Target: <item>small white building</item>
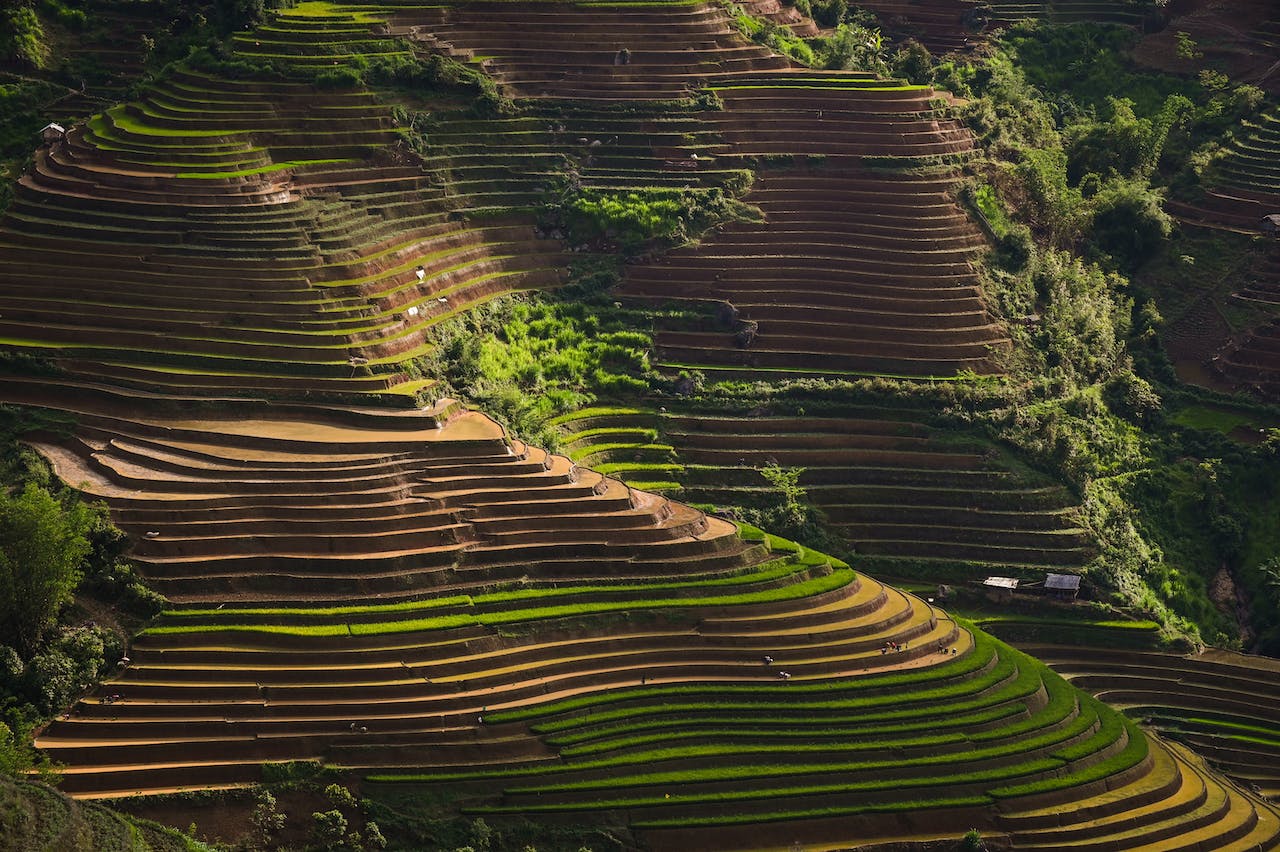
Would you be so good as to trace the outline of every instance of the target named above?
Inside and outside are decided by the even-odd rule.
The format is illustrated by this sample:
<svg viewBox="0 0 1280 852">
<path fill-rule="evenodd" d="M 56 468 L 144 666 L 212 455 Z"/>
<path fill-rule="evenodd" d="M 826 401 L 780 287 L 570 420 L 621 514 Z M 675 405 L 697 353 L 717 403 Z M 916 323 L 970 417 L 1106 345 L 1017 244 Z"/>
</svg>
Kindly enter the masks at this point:
<svg viewBox="0 0 1280 852">
<path fill-rule="evenodd" d="M 989 576 L 982 583 L 988 598 L 996 603 L 1007 603 L 1012 601 L 1013 595 L 1019 585 L 1019 580 L 1016 578 Z"/>
<path fill-rule="evenodd" d="M 1260 224 L 1260 230 L 1262 234 L 1273 237 L 1280 237 L 1280 213 L 1267 215 L 1263 217 Z"/>
<path fill-rule="evenodd" d="M 41 129 L 40 134 L 42 142 L 49 145 L 61 140 L 66 136 L 66 129 L 59 124 L 51 122 Z"/>
</svg>

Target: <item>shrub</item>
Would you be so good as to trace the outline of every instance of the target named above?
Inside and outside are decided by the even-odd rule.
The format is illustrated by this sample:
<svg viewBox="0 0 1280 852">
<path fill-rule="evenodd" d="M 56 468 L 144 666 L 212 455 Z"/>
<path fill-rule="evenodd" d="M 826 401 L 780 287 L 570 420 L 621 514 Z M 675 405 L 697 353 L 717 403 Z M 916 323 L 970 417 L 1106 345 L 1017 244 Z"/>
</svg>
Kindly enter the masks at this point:
<svg viewBox="0 0 1280 852">
<path fill-rule="evenodd" d="M 889 70 L 885 55 L 885 43 L 879 30 L 852 23 L 838 25 L 832 34 L 819 42 L 822 67 L 829 69 L 842 70 L 859 69 L 884 73 Z"/>
<path fill-rule="evenodd" d="M 334 783 L 325 787 L 324 791 L 324 795 L 335 808 L 339 808 L 346 807 L 353 808 L 357 806 L 357 802 L 348 788 L 339 784 Z"/>
<path fill-rule="evenodd" d="M 646 188 L 623 192 L 575 187 L 571 185 L 547 206 L 549 216 L 562 220 L 572 242 L 615 245 L 625 253 L 633 254 L 654 244 L 670 244 L 683 242 L 720 223 L 735 219 L 753 218 L 752 209 L 733 198 L 722 188 Z M 735 182 L 740 191 L 745 191 L 751 182 L 744 178 Z"/>
<path fill-rule="evenodd" d="M 933 75 L 935 63 L 935 59 L 926 47 L 918 41 L 913 39 L 907 41 L 892 58 L 892 68 L 894 73 L 912 82 L 922 82 L 929 81 Z"/>
<path fill-rule="evenodd" d="M 1035 252 L 1035 244 L 1030 229 L 1024 224 L 1011 225 L 1006 232 L 997 238 L 994 255 L 995 262 L 1000 268 L 1010 272 L 1019 272 L 1026 268 Z"/>
<path fill-rule="evenodd" d="M 265 847 L 269 845 L 274 837 L 284 826 L 286 822 L 286 816 L 278 811 L 276 798 L 269 790 L 260 790 L 257 796 L 256 803 L 250 817 L 250 821 L 253 828 L 253 839 L 259 845 Z"/>
<path fill-rule="evenodd" d="M 1064 252 L 1045 252 L 1038 255 L 1029 270 L 1042 314 L 1041 328 L 1036 343 L 1050 367 L 1078 386 L 1089 385 L 1110 375 L 1123 356 L 1132 311 L 1131 302 L 1124 294 L 1125 281 L 1117 276 L 1086 264 Z"/>
<path fill-rule="evenodd" d="M 360 74 L 354 68 L 343 66 L 320 72 L 314 79 L 316 87 L 323 89 L 337 89 L 354 88 L 362 86 L 364 82 Z"/>
<path fill-rule="evenodd" d="M 1112 412 L 1138 425 L 1150 426 L 1158 421 L 1161 413 L 1162 400 L 1151 384 L 1131 371 L 1127 370 L 1109 379 L 1104 389 L 1104 397 Z"/>
<path fill-rule="evenodd" d="M 1172 218 L 1162 209 L 1160 193 L 1137 181 L 1111 182 L 1090 203 L 1091 215 L 1087 246 L 1123 270 L 1132 271 L 1154 256 L 1172 234 Z"/>
<path fill-rule="evenodd" d="M 848 12 L 848 0 L 810 0 L 811 17 L 821 26 L 827 28 L 836 27 L 843 22 Z"/>
<path fill-rule="evenodd" d="M 0 11 L 0 21 L 4 22 L 0 29 L 0 61 L 14 61 L 25 64 L 37 69 L 45 68 L 49 57 L 49 49 L 42 24 L 34 9 L 22 4 L 14 4 Z"/>
<path fill-rule="evenodd" d="M 1068 128 L 1064 140 L 1069 153 L 1068 175 L 1074 184 L 1086 173 L 1132 176 L 1149 155 L 1149 148 L 1153 143 L 1153 125 L 1151 119 L 1139 118 L 1135 115 L 1133 101 L 1122 98 L 1108 98 L 1112 116 L 1106 121 L 1081 123 Z"/>
<path fill-rule="evenodd" d="M 327 850 L 338 849 L 346 844 L 348 824 L 346 817 L 338 810 L 334 809 L 326 812 L 314 812 L 312 836 L 315 843 Z"/>
</svg>

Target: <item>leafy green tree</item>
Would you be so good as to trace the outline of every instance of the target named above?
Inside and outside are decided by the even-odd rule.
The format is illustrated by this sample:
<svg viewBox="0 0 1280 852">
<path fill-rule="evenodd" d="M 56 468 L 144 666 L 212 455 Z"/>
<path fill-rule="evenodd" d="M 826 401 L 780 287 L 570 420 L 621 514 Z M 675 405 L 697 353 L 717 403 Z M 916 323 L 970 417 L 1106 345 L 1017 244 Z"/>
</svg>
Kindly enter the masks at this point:
<svg viewBox="0 0 1280 852">
<path fill-rule="evenodd" d="M 17 495 L 0 495 L 0 640 L 15 647 L 25 659 L 36 652 L 44 635 L 55 622 L 60 609 L 69 601 L 80 578 L 79 567 L 91 548 L 87 535 L 92 522 L 92 510 L 77 501 L 65 506 L 36 484 L 29 484 Z"/>
<path fill-rule="evenodd" d="M 860 69 L 884 73 L 888 71 L 886 56 L 887 47 L 880 30 L 853 23 L 839 25 L 821 44 L 821 55 L 823 67 L 838 70 Z"/>
<path fill-rule="evenodd" d="M 376 822 L 370 821 L 365 826 L 364 842 L 367 849 L 372 850 L 380 850 L 385 849 L 387 845 L 387 841 Z"/>
<path fill-rule="evenodd" d="M 258 795 L 255 807 L 251 814 L 250 820 L 253 827 L 253 841 L 256 845 L 266 848 L 271 842 L 273 838 L 284 826 L 286 822 L 286 816 L 278 811 L 276 798 L 270 791 L 263 789 Z"/>
<path fill-rule="evenodd" d="M 1172 234 L 1172 218 L 1162 209 L 1160 193 L 1139 181 L 1116 181 L 1109 184 L 1091 200 L 1092 214 L 1089 242 L 1091 247 L 1105 254 L 1122 270 L 1132 271 L 1154 256 Z"/>
<path fill-rule="evenodd" d="M 337 849 L 343 847 L 346 843 L 347 838 L 348 822 L 345 816 L 338 810 L 334 809 L 326 812 L 313 812 L 313 837 L 316 843 L 325 849 Z"/>
<path fill-rule="evenodd" d="M 471 845 L 479 852 L 483 852 L 490 849 L 494 840 L 494 834 L 493 830 L 486 822 L 483 818 L 478 817 L 471 823 L 469 831 Z"/>
<path fill-rule="evenodd" d="M 1078 386 L 1088 385 L 1109 375 L 1122 358 L 1131 315 L 1131 301 L 1123 294 L 1125 282 L 1117 276 L 1108 274 L 1063 252 L 1045 252 L 1038 255 L 1031 271 L 1043 315 L 1041 329 L 1035 344 L 1043 352 L 1049 369 Z"/>
<path fill-rule="evenodd" d="M 1184 31 L 1180 31 L 1175 34 L 1176 42 L 1176 53 L 1180 58 L 1189 59 L 1198 59 L 1203 58 L 1204 54 L 1199 50 L 1198 43 L 1192 38 L 1190 34 Z"/>
<path fill-rule="evenodd" d="M 353 808 L 357 807 L 357 803 L 354 797 L 348 788 L 342 785 L 334 783 L 327 786 L 324 791 L 325 796 L 335 808 L 349 807 Z"/>
<path fill-rule="evenodd" d="M 17 61 L 35 68 L 44 68 L 48 60 L 49 50 L 42 24 L 35 11 L 28 5 L 20 3 L 6 4 L 8 8 L 0 9 L 0 61 Z"/>
<path fill-rule="evenodd" d="M 0 722 L 0 775 L 15 776 L 29 769 L 31 764 L 29 751 L 25 746 L 25 736 L 16 736 L 6 723 Z"/>
</svg>

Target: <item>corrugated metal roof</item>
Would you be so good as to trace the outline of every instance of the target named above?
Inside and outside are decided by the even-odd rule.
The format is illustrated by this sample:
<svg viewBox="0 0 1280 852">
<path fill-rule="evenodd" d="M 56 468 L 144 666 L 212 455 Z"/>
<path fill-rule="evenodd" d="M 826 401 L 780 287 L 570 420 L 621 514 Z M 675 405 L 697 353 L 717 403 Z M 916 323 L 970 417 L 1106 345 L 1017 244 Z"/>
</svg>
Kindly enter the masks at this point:
<svg viewBox="0 0 1280 852">
<path fill-rule="evenodd" d="M 1045 589 L 1078 591 L 1080 584 L 1080 576 L 1071 574 L 1060 574 L 1050 573 L 1046 575 L 1045 585 Z"/>
<path fill-rule="evenodd" d="M 983 585 L 992 587 L 1012 589 L 1017 589 L 1019 582 L 1018 578 L 998 577 L 993 576 L 987 578 L 983 581 Z"/>
</svg>

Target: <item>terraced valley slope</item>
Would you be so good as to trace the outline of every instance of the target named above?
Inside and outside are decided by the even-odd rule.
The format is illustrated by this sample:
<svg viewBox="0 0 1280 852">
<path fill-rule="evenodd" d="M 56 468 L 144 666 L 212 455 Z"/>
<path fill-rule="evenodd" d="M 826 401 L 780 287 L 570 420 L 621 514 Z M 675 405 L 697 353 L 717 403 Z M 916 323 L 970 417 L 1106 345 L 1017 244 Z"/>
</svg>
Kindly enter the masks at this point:
<svg viewBox="0 0 1280 852">
<path fill-rule="evenodd" d="M 269 766 L 315 763 L 370 795 L 412 795 L 465 819 L 602 826 L 626 848 L 686 850 L 931 844 L 974 830 L 1017 849 L 1243 850 L 1280 848 L 1280 810 L 1012 647 L 841 560 L 592 469 L 609 451 L 550 453 L 446 395 L 412 360 L 433 350 L 430 328 L 502 293 L 562 286 L 577 246 L 538 223 L 533 208 L 568 175 L 586 190 L 625 191 L 645 184 L 712 196 L 744 190 L 743 168 L 760 172 L 744 200 L 763 211 L 762 222 L 733 222 L 686 247 L 631 263 L 619 294 L 640 303 L 727 303 L 728 329 L 656 328 L 655 361 L 731 377 L 878 376 L 937 381 L 1000 373 L 1011 337 L 985 305 L 971 259 L 985 243 L 951 193 L 974 142 L 925 87 L 857 72 L 814 72 L 743 38 L 717 5 L 515 3 L 355 6 L 304 3 L 233 39 L 237 57 L 281 66 L 280 79 L 239 79 L 187 64 L 39 151 L 0 227 L 0 344 L 14 368 L 0 379 L 0 402 L 70 416 L 75 425 L 25 436 L 63 482 L 107 504 L 140 571 L 169 604 L 135 639 L 117 672 L 40 731 L 35 743 L 63 766 L 62 789 L 83 801 L 246 787 L 270 780 Z M 664 472 L 691 496 L 732 502 L 758 486 L 757 460 L 807 467 L 843 534 L 880 558 L 1074 570 L 1092 547 L 1064 489 L 1018 470 L 981 439 L 955 441 L 895 409 L 820 417 L 656 412 L 682 463 Z M 456 87 L 441 85 L 425 141 L 397 131 L 392 97 L 321 75 L 351 57 L 411 57 L 437 69 L 470 68 L 481 99 L 515 99 L 519 110 L 459 108 Z"/>
<path fill-rule="evenodd" d="M 65 766 L 62 788 L 91 799 L 234 786 L 261 781 L 263 762 L 315 761 L 367 776 L 366 785 L 447 789 L 466 813 L 494 819 L 592 813 L 625 826 L 651 848 L 745 848 L 799 835 L 823 841 L 956 834 L 973 825 L 1046 849 L 1068 836 L 1101 843 L 1151 830 L 1241 850 L 1280 841 L 1275 813 L 1070 687 L 1042 664 L 956 622 L 921 600 L 801 546 L 749 532 L 512 440 L 491 420 L 447 401 L 424 412 L 275 407 L 143 399 L 126 393 L 9 382 L 9 400 L 72 411 L 80 423 L 74 438 L 34 441 L 61 477 L 107 502 L 136 543 L 135 559 L 173 606 L 134 642 L 128 667 L 44 730 L 37 743 Z M 928 808 L 928 829 L 897 814 Z"/>
<path fill-rule="evenodd" d="M 1263 218 L 1280 210 L 1280 173 L 1277 169 L 1275 153 L 1280 142 L 1280 114 L 1275 110 L 1264 112 L 1256 122 L 1245 122 L 1210 168 L 1200 198 L 1170 201 L 1169 210 L 1191 228 L 1248 235 L 1257 234 Z M 1280 399 L 1280 317 L 1277 313 L 1277 292 L 1280 288 L 1280 252 L 1270 245 L 1242 247 L 1238 249 L 1248 259 L 1232 277 L 1234 286 L 1228 301 L 1253 312 L 1252 325 L 1227 336 L 1220 331 L 1211 342 L 1206 365 L 1211 376 L 1225 386 L 1248 391 L 1270 400 Z M 1204 322 L 1201 310 L 1188 323 Z"/>
</svg>

